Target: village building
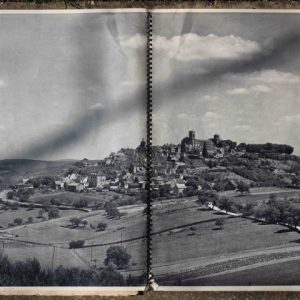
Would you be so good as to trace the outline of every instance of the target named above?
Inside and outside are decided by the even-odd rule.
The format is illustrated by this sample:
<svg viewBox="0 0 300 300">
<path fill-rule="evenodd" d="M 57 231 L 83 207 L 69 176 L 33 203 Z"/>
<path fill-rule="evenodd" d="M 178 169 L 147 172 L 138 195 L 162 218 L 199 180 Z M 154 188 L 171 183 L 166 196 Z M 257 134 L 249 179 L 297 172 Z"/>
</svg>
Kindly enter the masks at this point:
<svg viewBox="0 0 300 300">
<path fill-rule="evenodd" d="M 196 156 L 202 156 L 202 154 L 205 147 L 207 152 L 208 153 L 213 153 L 217 151 L 218 149 L 215 145 L 215 141 L 212 139 L 204 140 L 196 139 L 195 136 L 195 131 L 191 130 L 190 129 L 188 137 L 185 137 L 181 142 L 181 151 L 183 155 L 181 156 L 184 156 L 184 154 L 190 154 Z"/>
<path fill-rule="evenodd" d="M 97 188 L 98 187 L 102 187 L 106 184 L 107 184 L 106 176 L 102 173 L 91 173 L 88 177 L 88 181 L 89 187 L 93 187 Z"/>
<path fill-rule="evenodd" d="M 186 185 L 183 183 L 176 183 L 173 189 L 173 194 L 176 196 L 183 196 L 184 194 L 184 190 L 186 189 Z"/>
<path fill-rule="evenodd" d="M 70 192 L 81 192 L 85 189 L 84 188 L 83 184 L 79 183 L 72 182 L 74 183 L 70 183 L 66 185 L 66 190 Z"/>
</svg>

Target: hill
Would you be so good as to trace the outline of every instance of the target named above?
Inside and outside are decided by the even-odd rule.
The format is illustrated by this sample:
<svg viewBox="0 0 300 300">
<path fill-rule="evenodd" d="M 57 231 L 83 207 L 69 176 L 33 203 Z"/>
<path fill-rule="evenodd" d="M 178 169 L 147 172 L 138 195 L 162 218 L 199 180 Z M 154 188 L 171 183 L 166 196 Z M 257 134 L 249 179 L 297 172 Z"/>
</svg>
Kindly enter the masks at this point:
<svg viewBox="0 0 300 300">
<path fill-rule="evenodd" d="M 17 181 L 22 178 L 40 176 L 53 176 L 58 175 L 63 173 L 72 166 L 73 166 L 75 161 L 71 160 L 55 161 L 48 161 L 25 159 L 7 159 L 3 160 L 0 160 L 0 184 L 9 184 Z"/>
</svg>

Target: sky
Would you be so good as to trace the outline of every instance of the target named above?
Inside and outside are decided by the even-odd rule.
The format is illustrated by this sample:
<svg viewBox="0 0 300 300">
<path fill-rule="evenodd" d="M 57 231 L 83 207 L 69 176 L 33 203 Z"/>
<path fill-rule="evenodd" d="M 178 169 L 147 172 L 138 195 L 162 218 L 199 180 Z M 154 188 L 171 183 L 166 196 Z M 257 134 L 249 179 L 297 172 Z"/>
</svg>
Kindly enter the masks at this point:
<svg viewBox="0 0 300 300">
<path fill-rule="evenodd" d="M 293 146 L 296 154 L 300 154 L 300 33 L 300 14 L 258 13 L 184 13 L 177 12 L 169 14 L 155 14 L 154 19 L 154 92 L 153 141 L 155 145 L 168 142 L 179 143 L 188 133 L 190 129 L 196 130 L 196 138 L 210 138 L 217 132 L 222 138 L 247 143 L 263 143 L 268 142 L 289 144 Z M 140 38 L 137 34 L 131 41 L 132 45 Z"/>
<path fill-rule="evenodd" d="M 146 67 L 145 13 L 124 13 L 63 14 L 2 14 L 0 20 L 0 159 L 11 158 L 24 158 L 53 160 L 64 159 L 100 159 L 124 147 L 136 148 L 141 139 L 146 137 L 146 85 L 145 81 Z M 300 100 L 299 96 L 300 80 L 300 14 L 262 13 L 185 13 L 178 11 L 171 13 L 154 13 L 153 48 L 153 144 L 178 143 L 191 129 L 195 130 L 197 138 L 210 138 L 217 132 L 222 138 L 247 143 L 285 143 L 294 146 L 296 154 L 300 154 Z"/>
<path fill-rule="evenodd" d="M 145 14 L 137 13 L 44 14 L 1 14 L 0 23 L 0 159 L 13 158 L 24 158 L 54 160 L 65 159 L 100 159 L 125 147 L 137 147 L 142 139 L 146 136 L 145 55 L 136 59 L 133 51 L 121 44 L 136 34 L 145 34 Z"/>
</svg>

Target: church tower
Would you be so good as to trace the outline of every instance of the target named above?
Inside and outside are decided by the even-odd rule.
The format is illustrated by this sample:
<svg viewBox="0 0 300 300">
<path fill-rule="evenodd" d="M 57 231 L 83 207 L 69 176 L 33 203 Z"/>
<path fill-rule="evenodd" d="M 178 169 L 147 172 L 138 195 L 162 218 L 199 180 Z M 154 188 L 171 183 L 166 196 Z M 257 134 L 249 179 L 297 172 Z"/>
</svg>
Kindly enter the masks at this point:
<svg viewBox="0 0 300 300">
<path fill-rule="evenodd" d="M 191 130 L 189 132 L 189 137 L 190 143 L 194 148 L 195 142 L 195 131 Z"/>
</svg>

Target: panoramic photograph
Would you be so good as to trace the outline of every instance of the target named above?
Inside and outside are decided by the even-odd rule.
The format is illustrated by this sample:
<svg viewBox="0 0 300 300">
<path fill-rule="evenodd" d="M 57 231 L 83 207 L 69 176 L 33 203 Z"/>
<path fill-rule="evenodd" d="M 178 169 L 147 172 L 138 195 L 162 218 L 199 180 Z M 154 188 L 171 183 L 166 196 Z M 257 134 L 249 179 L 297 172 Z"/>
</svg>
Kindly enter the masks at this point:
<svg viewBox="0 0 300 300">
<path fill-rule="evenodd" d="M 139 52 L 129 46 L 131 37 L 137 34 L 145 34 L 145 14 L 135 13 L 49 13 L 27 12 L 16 14 L 3 12 L 0 19 L 0 101 L 1 105 L 0 116 L 0 286 L 136 286 L 145 284 L 146 260 L 146 237 L 145 188 L 146 144 L 145 59 L 142 55 L 146 48 Z"/>
<path fill-rule="evenodd" d="M 169 12 L 157 12 L 153 14 L 153 172 L 151 183 L 153 204 L 153 260 L 152 271 L 157 284 L 169 286 L 199 286 L 300 285 L 300 100 L 299 96 L 300 70 L 300 13 L 291 13 L 187 12 Z M 140 40 L 138 33 L 134 39 Z"/>
</svg>

